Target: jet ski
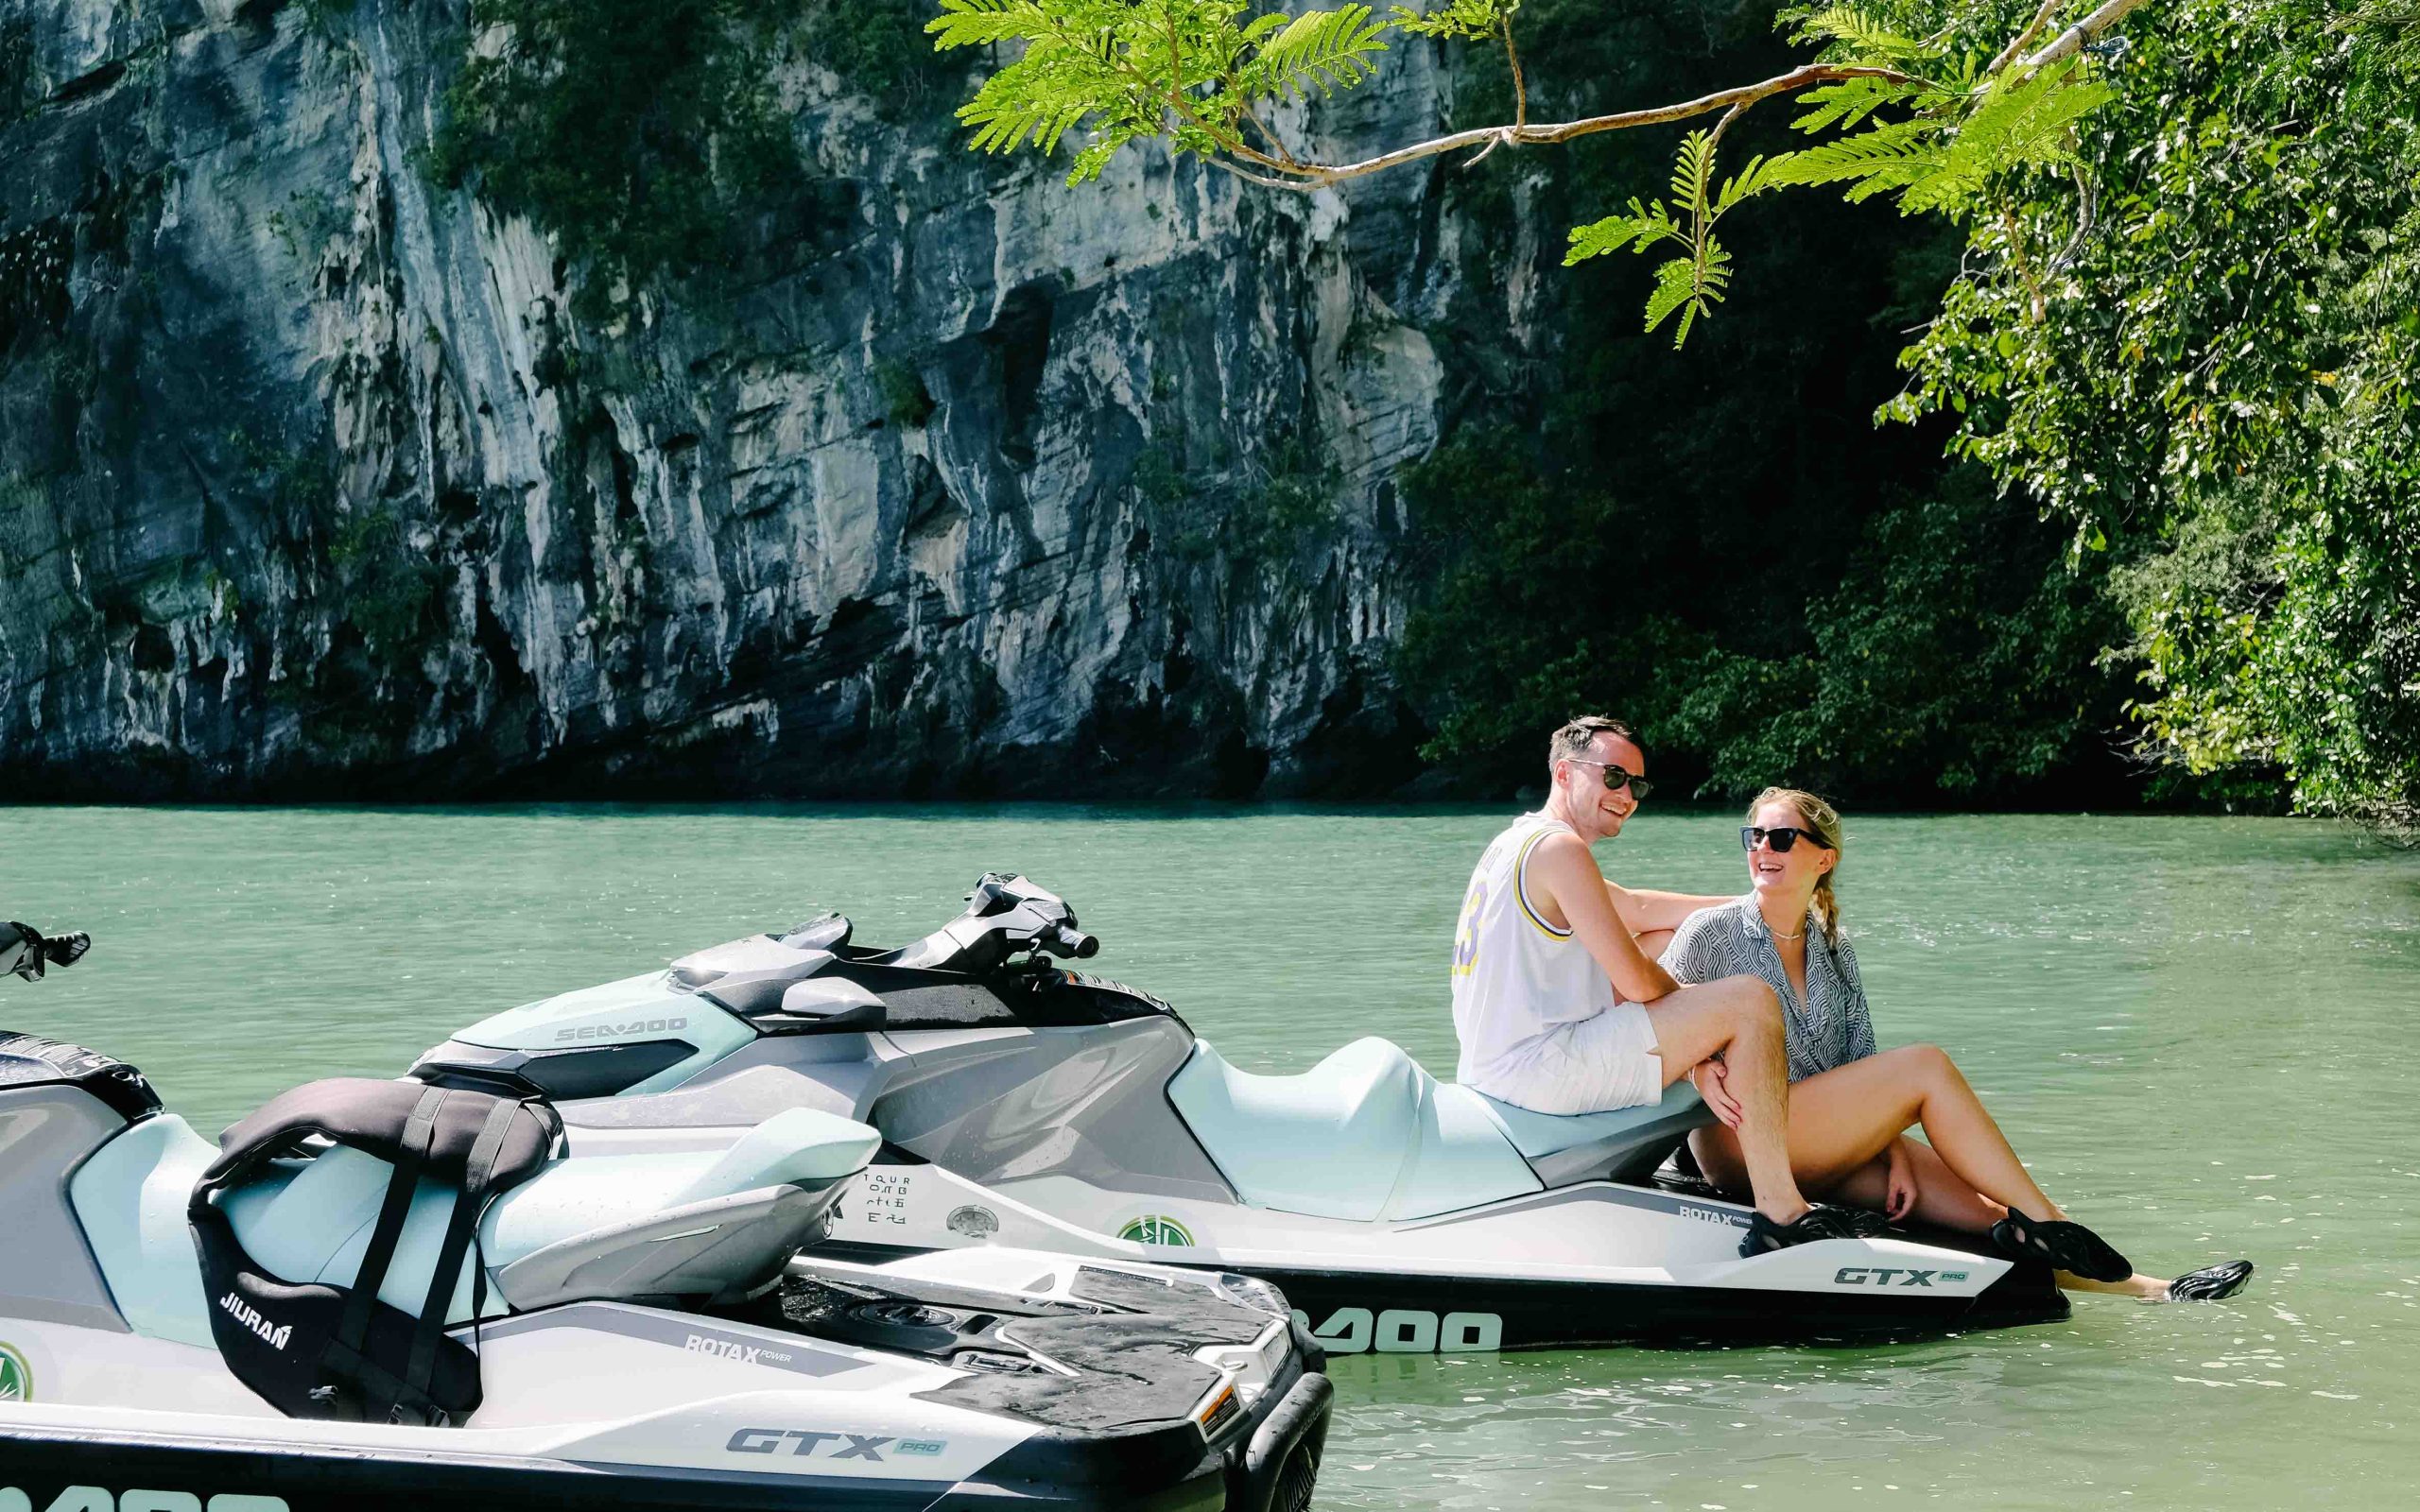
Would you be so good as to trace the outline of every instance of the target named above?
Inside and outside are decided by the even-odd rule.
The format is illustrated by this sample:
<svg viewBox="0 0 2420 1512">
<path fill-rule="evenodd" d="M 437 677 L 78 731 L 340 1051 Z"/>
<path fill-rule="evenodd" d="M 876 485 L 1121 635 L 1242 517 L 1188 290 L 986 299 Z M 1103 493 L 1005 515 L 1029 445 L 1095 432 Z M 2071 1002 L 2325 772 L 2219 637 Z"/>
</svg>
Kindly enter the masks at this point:
<svg viewBox="0 0 2420 1512">
<path fill-rule="evenodd" d="M 0 1031 L 0 1509 L 177 1508 L 230 1512 L 426 1508 L 438 1497 L 472 1506 L 704 1508 L 1152 1507 L 1299 1512 L 1309 1503 L 1333 1398 L 1316 1349 L 1300 1339 L 1274 1291 L 1243 1276 L 997 1247 L 932 1252 L 887 1263 L 809 1254 L 883 1141 L 871 1126 L 801 1106 L 739 1127 L 680 1128 L 659 1121 L 570 1132 L 544 1097 L 358 1078 L 312 1083 L 276 1098 L 211 1144 L 168 1110 L 136 1068 L 77 1045 Z"/>
<path fill-rule="evenodd" d="M 810 1108 L 873 1125 L 886 1143 L 832 1222 L 832 1238 L 869 1257 L 998 1243 L 1097 1258 L 1150 1259 L 1244 1273 L 1277 1285 L 1327 1352 L 1445 1352 L 1619 1344 L 1701 1344 L 1895 1337 L 2062 1318 L 2069 1308 L 2048 1270 L 1995 1255 L 1979 1236 L 1913 1228 L 1740 1258 L 1751 1211 L 1684 1177 L 1667 1160 L 1710 1114 L 1685 1082 L 1650 1107 L 1570 1117 L 1540 1115 L 1437 1080 L 1392 1042 L 1360 1039 L 1299 1075 L 1259 1075 L 1233 1066 L 1152 993 L 1059 964 L 1098 953 L 1064 900 L 1020 876 L 990 872 L 943 928 L 904 948 L 862 948 L 840 915 L 715 946 L 653 971 L 518 1007 L 461 1031 L 412 1067 L 421 1080 L 544 1093 L 575 1130 L 719 1129 Z"/>
</svg>

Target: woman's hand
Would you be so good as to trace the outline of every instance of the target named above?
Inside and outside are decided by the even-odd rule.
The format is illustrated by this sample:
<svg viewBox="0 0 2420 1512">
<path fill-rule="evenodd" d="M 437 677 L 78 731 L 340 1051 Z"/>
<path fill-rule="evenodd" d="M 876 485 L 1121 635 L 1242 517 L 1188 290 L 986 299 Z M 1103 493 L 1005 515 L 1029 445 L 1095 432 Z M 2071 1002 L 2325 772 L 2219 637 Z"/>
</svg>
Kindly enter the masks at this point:
<svg viewBox="0 0 2420 1512">
<path fill-rule="evenodd" d="M 1893 1141 L 1888 1151 L 1888 1173 L 1884 1214 L 1890 1221 L 1899 1222 L 1912 1212 L 1918 1199 L 1918 1190 L 1913 1162 L 1908 1149 L 1908 1140 L 1903 1136 Z"/>
<path fill-rule="evenodd" d="M 1710 1058 L 1701 1062 L 1688 1073 L 1688 1077 L 1708 1108 L 1724 1125 L 1737 1129 L 1744 1117 L 1741 1106 L 1728 1091 L 1725 1083 L 1726 1068 L 1720 1058 Z"/>
</svg>

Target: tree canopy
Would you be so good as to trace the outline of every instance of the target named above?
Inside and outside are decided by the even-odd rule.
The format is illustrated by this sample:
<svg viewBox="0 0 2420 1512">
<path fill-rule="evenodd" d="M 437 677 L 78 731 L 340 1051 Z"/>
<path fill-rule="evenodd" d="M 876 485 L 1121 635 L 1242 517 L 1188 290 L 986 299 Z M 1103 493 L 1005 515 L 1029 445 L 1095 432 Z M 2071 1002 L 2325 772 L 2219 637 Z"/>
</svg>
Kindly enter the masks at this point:
<svg viewBox="0 0 2420 1512">
<path fill-rule="evenodd" d="M 981 149 L 1053 148 L 1072 132 L 1076 180 L 1147 139 L 1277 191 L 1314 190 L 1452 151 L 1475 158 L 1613 131 L 1686 123 L 1665 196 L 1631 196 L 1572 230 L 1566 262 L 1657 249 L 1644 322 L 1687 340 L 1732 288 L 1737 264 L 1717 232 L 1749 198 L 1821 185 L 1951 224 L 1961 260 L 1901 359 L 1905 385 L 1876 421 L 1941 425 L 1957 466 L 1922 498 L 1876 516 L 1831 597 L 1810 598 L 1808 635 L 1767 651 L 1717 644 L 1671 613 L 1632 630 L 1665 655 L 1660 730 L 1700 751 L 1714 787 L 1892 763 L 1914 750 L 1936 789 L 2044 769 L 2094 741 L 2125 743 L 2203 795 L 2289 793 L 2298 807 L 2409 828 L 2420 816 L 2420 505 L 2414 505 L 2414 342 L 2420 342 L 2420 136 L 2413 124 L 2420 5 L 2315 0 L 1890 0 L 1782 12 L 1795 64 L 1658 106 L 1537 124 L 1520 43 L 1545 0 L 1456 0 L 1438 10 L 1257 12 L 1238 0 L 941 0 L 937 46 L 1015 43 L 958 113 Z M 1621 548 L 1584 538 L 1623 506 L 1545 470 L 1524 480 L 1449 447 L 1409 479 L 1414 503 L 1458 518 L 1403 654 L 1427 679 L 1442 754 L 1472 753 L 1504 737 L 1499 726 L 1601 686 L 1537 634 L 1621 580 Z M 1403 36 L 1455 39 L 1503 57 L 1509 117 L 1342 163 L 1310 162 L 1273 122 L 1272 103 L 1357 86 Z M 1804 142 L 1737 157 L 1741 112 L 1781 96 Z"/>
</svg>

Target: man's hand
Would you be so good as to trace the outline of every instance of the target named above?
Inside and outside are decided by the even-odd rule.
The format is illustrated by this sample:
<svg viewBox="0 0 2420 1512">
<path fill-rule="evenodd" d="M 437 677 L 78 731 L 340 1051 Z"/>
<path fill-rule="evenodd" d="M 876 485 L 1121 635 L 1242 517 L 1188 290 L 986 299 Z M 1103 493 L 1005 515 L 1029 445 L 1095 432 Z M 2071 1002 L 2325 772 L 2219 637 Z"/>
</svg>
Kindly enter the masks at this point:
<svg viewBox="0 0 2420 1512">
<path fill-rule="evenodd" d="M 1673 932 L 1691 913 L 1731 902 L 1730 898 L 1706 895 L 1690 895 L 1647 889 L 1626 888 L 1607 879 L 1605 886 L 1616 912 L 1651 955 L 1660 954 L 1661 944 L 1650 948 L 1643 937 L 1651 934 Z"/>
<path fill-rule="evenodd" d="M 1888 1149 L 1888 1172 L 1884 1215 L 1893 1222 L 1902 1221 L 1914 1210 L 1918 1196 L 1918 1187 L 1907 1139 L 1903 1136 L 1893 1141 Z"/>
<path fill-rule="evenodd" d="M 1726 1068 L 1721 1059 L 1710 1058 L 1701 1062 L 1688 1073 L 1688 1077 L 1708 1108 L 1724 1125 L 1737 1129 L 1744 1117 L 1741 1105 L 1728 1091 L 1725 1081 Z"/>
</svg>

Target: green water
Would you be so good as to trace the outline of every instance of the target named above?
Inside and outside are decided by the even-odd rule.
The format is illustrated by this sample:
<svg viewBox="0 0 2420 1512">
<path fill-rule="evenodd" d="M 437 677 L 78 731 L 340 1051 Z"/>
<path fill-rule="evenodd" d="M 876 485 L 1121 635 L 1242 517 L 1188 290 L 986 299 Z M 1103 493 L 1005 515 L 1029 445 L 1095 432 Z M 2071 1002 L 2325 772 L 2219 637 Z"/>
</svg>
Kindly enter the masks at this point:
<svg viewBox="0 0 2420 1512">
<path fill-rule="evenodd" d="M 2149 1268 L 2172 1271 L 2243 1253 L 2261 1266 L 2252 1291 L 2231 1305 L 2160 1308 L 2085 1298 L 2069 1323 L 1892 1349 L 1346 1359 L 1322 1507 L 1668 1506 L 1692 1509 L 1880 1507 L 2367 1507 L 2401 1500 L 2420 1460 L 2412 1349 L 2420 1338 L 2420 1058 L 2409 1024 L 2420 998 L 2420 865 L 2324 825 L 2189 818 L 1853 817 L 1841 886 L 1885 1043 L 1931 1039 L 1952 1049 L 2052 1194 Z M 1104 944 L 1099 969 L 1162 993 L 1243 1066 L 1295 1071 L 1357 1034 L 1392 1036 L 1443 1075 L 1454 1065 L 1443 973 L 1453 910 L 1474 857 L 1504 815 L 1046 808 L 793 811 L 789 809 L 436 812 L 0 810 L 0 916 L 93 930 L 90 960 L 41 986 L 0 985 L 0 1023 L 89 1043 L 140 1063 L 174 1105 L 209 1129 L 293 1081 L 336 1073 L 394 1074 L 418 1050 L 495 1008 L 653 966 L 684 951 L 837 906 L 857 919 L 859 939 L 898 940 L 941 919 L 981 869 L 1020 868 L 1065 893 Z M 1743 885 L 1730 814 L 1661 812 L 1599 851 L 1617 880 L 1721 892 Z"/>
</svg>

